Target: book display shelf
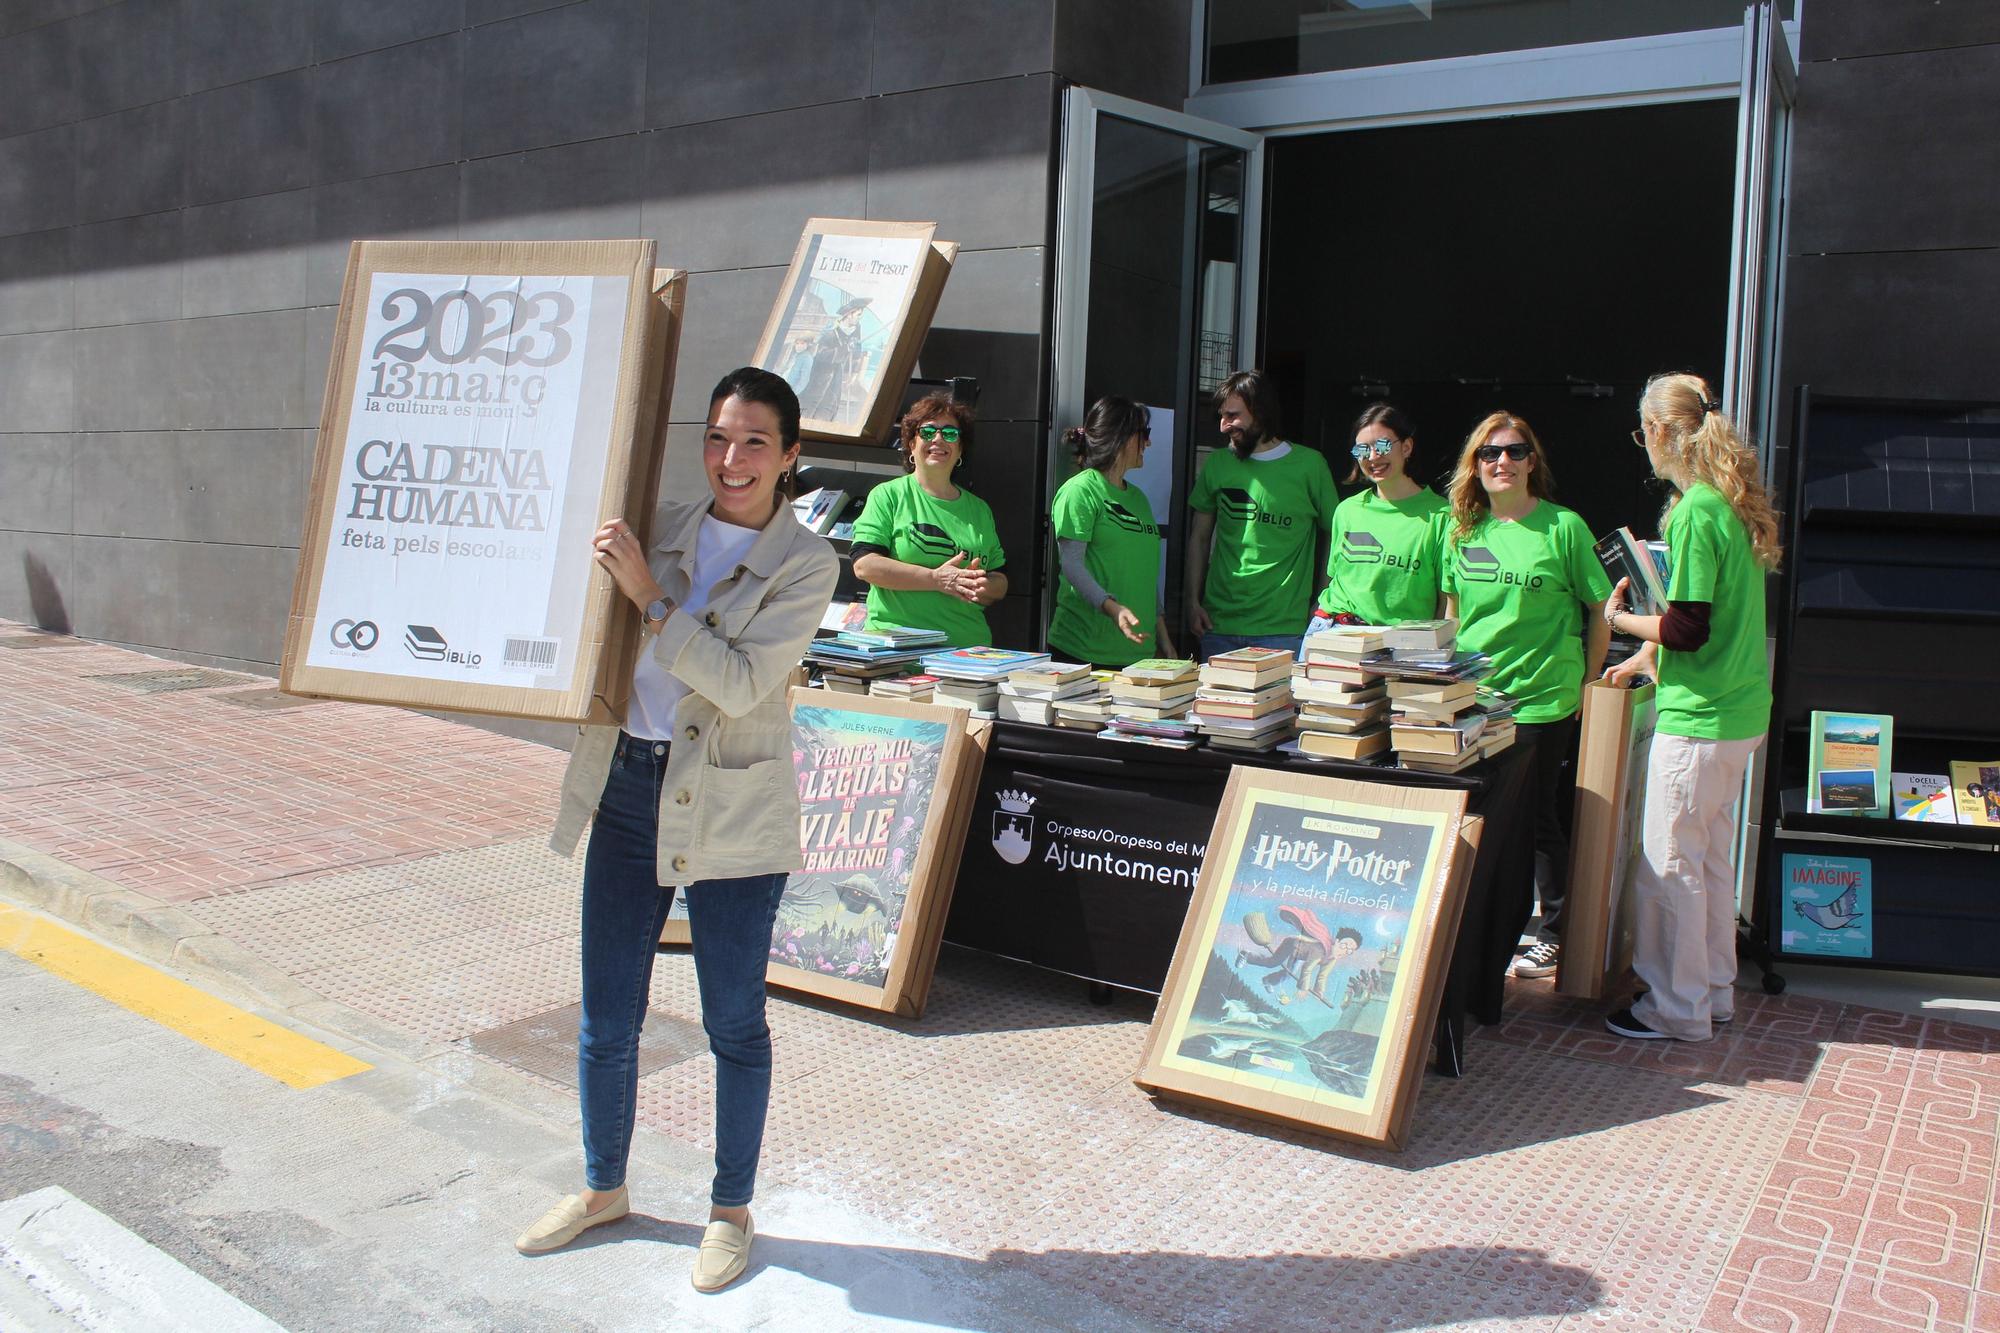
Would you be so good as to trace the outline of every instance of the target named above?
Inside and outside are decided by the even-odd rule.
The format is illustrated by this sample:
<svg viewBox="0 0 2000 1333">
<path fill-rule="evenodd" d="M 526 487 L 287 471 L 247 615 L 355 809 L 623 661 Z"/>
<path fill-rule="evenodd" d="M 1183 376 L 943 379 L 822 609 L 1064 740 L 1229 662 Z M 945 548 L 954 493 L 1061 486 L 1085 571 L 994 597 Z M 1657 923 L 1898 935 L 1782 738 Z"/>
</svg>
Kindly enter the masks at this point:
<svg viewBox="0 0 2000 1333">
<path fill-rule="evenodd" d="M 1774 724 L 1768 749 L 1757 921 L 1770 958 L 1991 976 L 2000 969 L 2000 827 L 1807 812 L 1809 729 L 1813 710 L 1887 714 L 1894 718 L 1892 767 L 1899 772 L 1949 774 L 1953 761 L 2000 761 L 2000 405 L 1817 397 L 1801 386 L 1795 407 L 1774 688 Z M 1766 989 L 1782 990 L 1782 979 L 1767 974 Z"/>
</svg>

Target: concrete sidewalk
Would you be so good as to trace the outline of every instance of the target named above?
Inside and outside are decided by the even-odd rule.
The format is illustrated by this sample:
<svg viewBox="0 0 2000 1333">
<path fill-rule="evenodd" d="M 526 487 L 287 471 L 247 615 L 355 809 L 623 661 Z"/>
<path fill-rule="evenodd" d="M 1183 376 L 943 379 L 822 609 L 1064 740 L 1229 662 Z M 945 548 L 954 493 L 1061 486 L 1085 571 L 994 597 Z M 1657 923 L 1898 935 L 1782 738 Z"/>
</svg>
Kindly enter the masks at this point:
<svg viewBox="0 0 2000 1333">
<path fill-rule="evenodd" d="M 774 995 L 778 1072 L 761 1191 L 789 1228 L 752 1283 L 818 1293 L 844 1325 L 901 1317 L 963 1327 L 1413 1328 L 2000 1329 L 2000 1243 L 1992 1239 L 2000 1122 L 2000 1032 L 1800 996 L 1742 995 L 1734 1027 L 1707 1046 L 1625 1042 L 1603 1033 L 1597 1009 L 1557 998 L 1546 983 L 1516 983 L 1507 1024 L 1474 1039 L 1465 1080 L 1426 1079 L 1409 1152 L 1367 1151 L 1151 1101 L 1132 1086 L 1149 1007 L 1133 999 L 1092 1007 L 1077 983 L 948 949 L 924 1020 L 886 1020 Z M 268 1004 L 421 1068 L 478 1067 L 483 1089 L 522 1088 L 522 1104 L 573 1134 L 566 1007 L 575 1002 L 577 865 L 541 850 L 563 756 L 531 743 L 397 710 L 287 700 L 256 677 L 221 675 L 0 624 L 0 891 L 149 957 L 256 989 Z M 658 966 L 638 1115 L 679 1178 L 659 1193 L 697 1198 L 709 1143 L 712 1073 L 697 1027 L 690 961 L 670 954 Z M 837 1280 L 843 1246 L 884 1236 L 914 1256 L 864 1295 Z M 462 1242 L 503 1252 L 512 1232 L 497 1223 Z M 915 1303 L 894 1297 L 895 1273 L 922 1271 Z"/>
</svg>

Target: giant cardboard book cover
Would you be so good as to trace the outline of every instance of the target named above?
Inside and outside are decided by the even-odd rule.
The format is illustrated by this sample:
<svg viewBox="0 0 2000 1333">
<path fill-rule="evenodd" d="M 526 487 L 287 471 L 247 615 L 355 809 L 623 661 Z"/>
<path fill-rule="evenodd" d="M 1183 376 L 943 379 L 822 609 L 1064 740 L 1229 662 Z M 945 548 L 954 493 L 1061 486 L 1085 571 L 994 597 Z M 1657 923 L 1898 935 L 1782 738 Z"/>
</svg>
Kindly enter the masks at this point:
<svg viewBox="0 0 2000 1333">
<path fill-rule="evenodd" d="M 1157 1092 L 1396 1149 L 1404 1145 L 1431 1042 L 1476 846 L 1478 820 L 1466 818 L 1466 793 L 1238 767 L 1231 772 L 1136 1082 Z"/>
<path fill-rule="evenodd" d="M 684 295 L 685 273 L 655 269 L 653 242 L 356 242 L 351 249 L 334 341 L 280 680 L 290 693 L 566 722 L 612 723 L 622 719 L 638 628 L 609 576 L 593 561 L 589 537 L 606 520 L 620 515 L 644 531 L 653 502 Z"/>
<path fill-rule="evenodd" d="M 910 1017 L 921 1016 L 933 977 L 990 727 L 961 709 L 800 687 L 792 691 L 793 758 L 799 787 L 801 870 L 790 876 L 774 925 L 768 976 L 769 984 Z M 683 895 L 678 895 L 660 934 L 662 944 L 689 944 L 693 934 Z"/>
<path fill-rule="evenodd" d="M 855 443 L 879 443 L 900 403 L 957 251 L 957 243 L 934 240 L 935 223 L 810 218 L 758 343 L 753 363 L 783 376 L 801 398 L 802 434 L 809 439 Z"/>
<path fill-rule="evenodd" d="M 1648 761 L 1657 718 L 1652 683 L 1631 690 L 1601 679 L 1587 682 L 1583 692 L 1572 841 L 1563 946 L 1556 982 L 1557 992 L 1582 999 L 1598 999 L 1613 990 L 1632 966 L 1637 901 L 1631 887 L 1642 835 Z"/>
</svg>

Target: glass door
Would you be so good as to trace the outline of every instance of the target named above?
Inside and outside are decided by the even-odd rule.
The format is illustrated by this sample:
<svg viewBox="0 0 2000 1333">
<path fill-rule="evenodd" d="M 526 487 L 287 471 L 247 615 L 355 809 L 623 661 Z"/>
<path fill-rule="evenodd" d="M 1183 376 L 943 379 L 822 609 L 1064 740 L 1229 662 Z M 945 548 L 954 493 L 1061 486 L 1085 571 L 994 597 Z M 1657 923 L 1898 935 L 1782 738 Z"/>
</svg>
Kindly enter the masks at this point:
<svg viewBox="0 0 2000 1333">
<path fill-rule="evenodd" d="M 1066 92 L 1063 172 L 1059 207 L 1052 378 L 1051 491 L 1074 470 L 1060 439 L 1098 397 L 1119 393 L 1153 409 L 1152 448 L 1143 467 L 1129 477 L 1143 488 L 1167 537 L 1162 593 L 1176 632 L 1182 557 L 1180 515 L 1196 462 L 1197 442 L 1215 439 L 1208 398 L 1228 372 L 1254 364 L 1262 169 L 1261 136 L 1082 87 Z M 1050 558 L 1047 606 L 1053 608 L 1057 563 Z"/>
</svg>

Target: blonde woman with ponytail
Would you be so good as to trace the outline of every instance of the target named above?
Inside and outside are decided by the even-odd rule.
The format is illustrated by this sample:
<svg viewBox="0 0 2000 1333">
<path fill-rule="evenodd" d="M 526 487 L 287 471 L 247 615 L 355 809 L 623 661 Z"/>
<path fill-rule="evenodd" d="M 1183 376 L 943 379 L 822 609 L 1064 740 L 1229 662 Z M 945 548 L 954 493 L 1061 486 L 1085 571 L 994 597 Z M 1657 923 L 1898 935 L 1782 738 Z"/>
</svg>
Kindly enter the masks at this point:
<svg viewBox="0 0 2000 1333">
<path fill-rule="evenodd" d="M 1747 765 L 1768 730 L 1772 701 L 1767 669 L 1764 574 L 1779 564 L 1778 520 L 1757 475 L 1757 460 L 1702 379 L 1691 374 L 1663 374 L 1647 382 L 1633 439 L 1645 449 L 1654 472 L 1677 488 L 1661 524 L 1671 559 L 1666 615 L 1640 616 L 1625 609 L 1626 582 L 1621 581 L 1603 608 L 1608 625 L 1645 641 L 1640 652 L 1605 674 L 1620 684 L 1642 673 L 1656 678 L 1658 724 L 1649 759 L 1641 859 L 1636 868 L 1635 971 L 1648 989 L 1630 1006 L 1606 1018 L 1608 1030 L 1628 1038 L 1706 1041 L 1733 1017 L 1733 984 L 1737 973 L 1732 813 Z"/>
</svg>

